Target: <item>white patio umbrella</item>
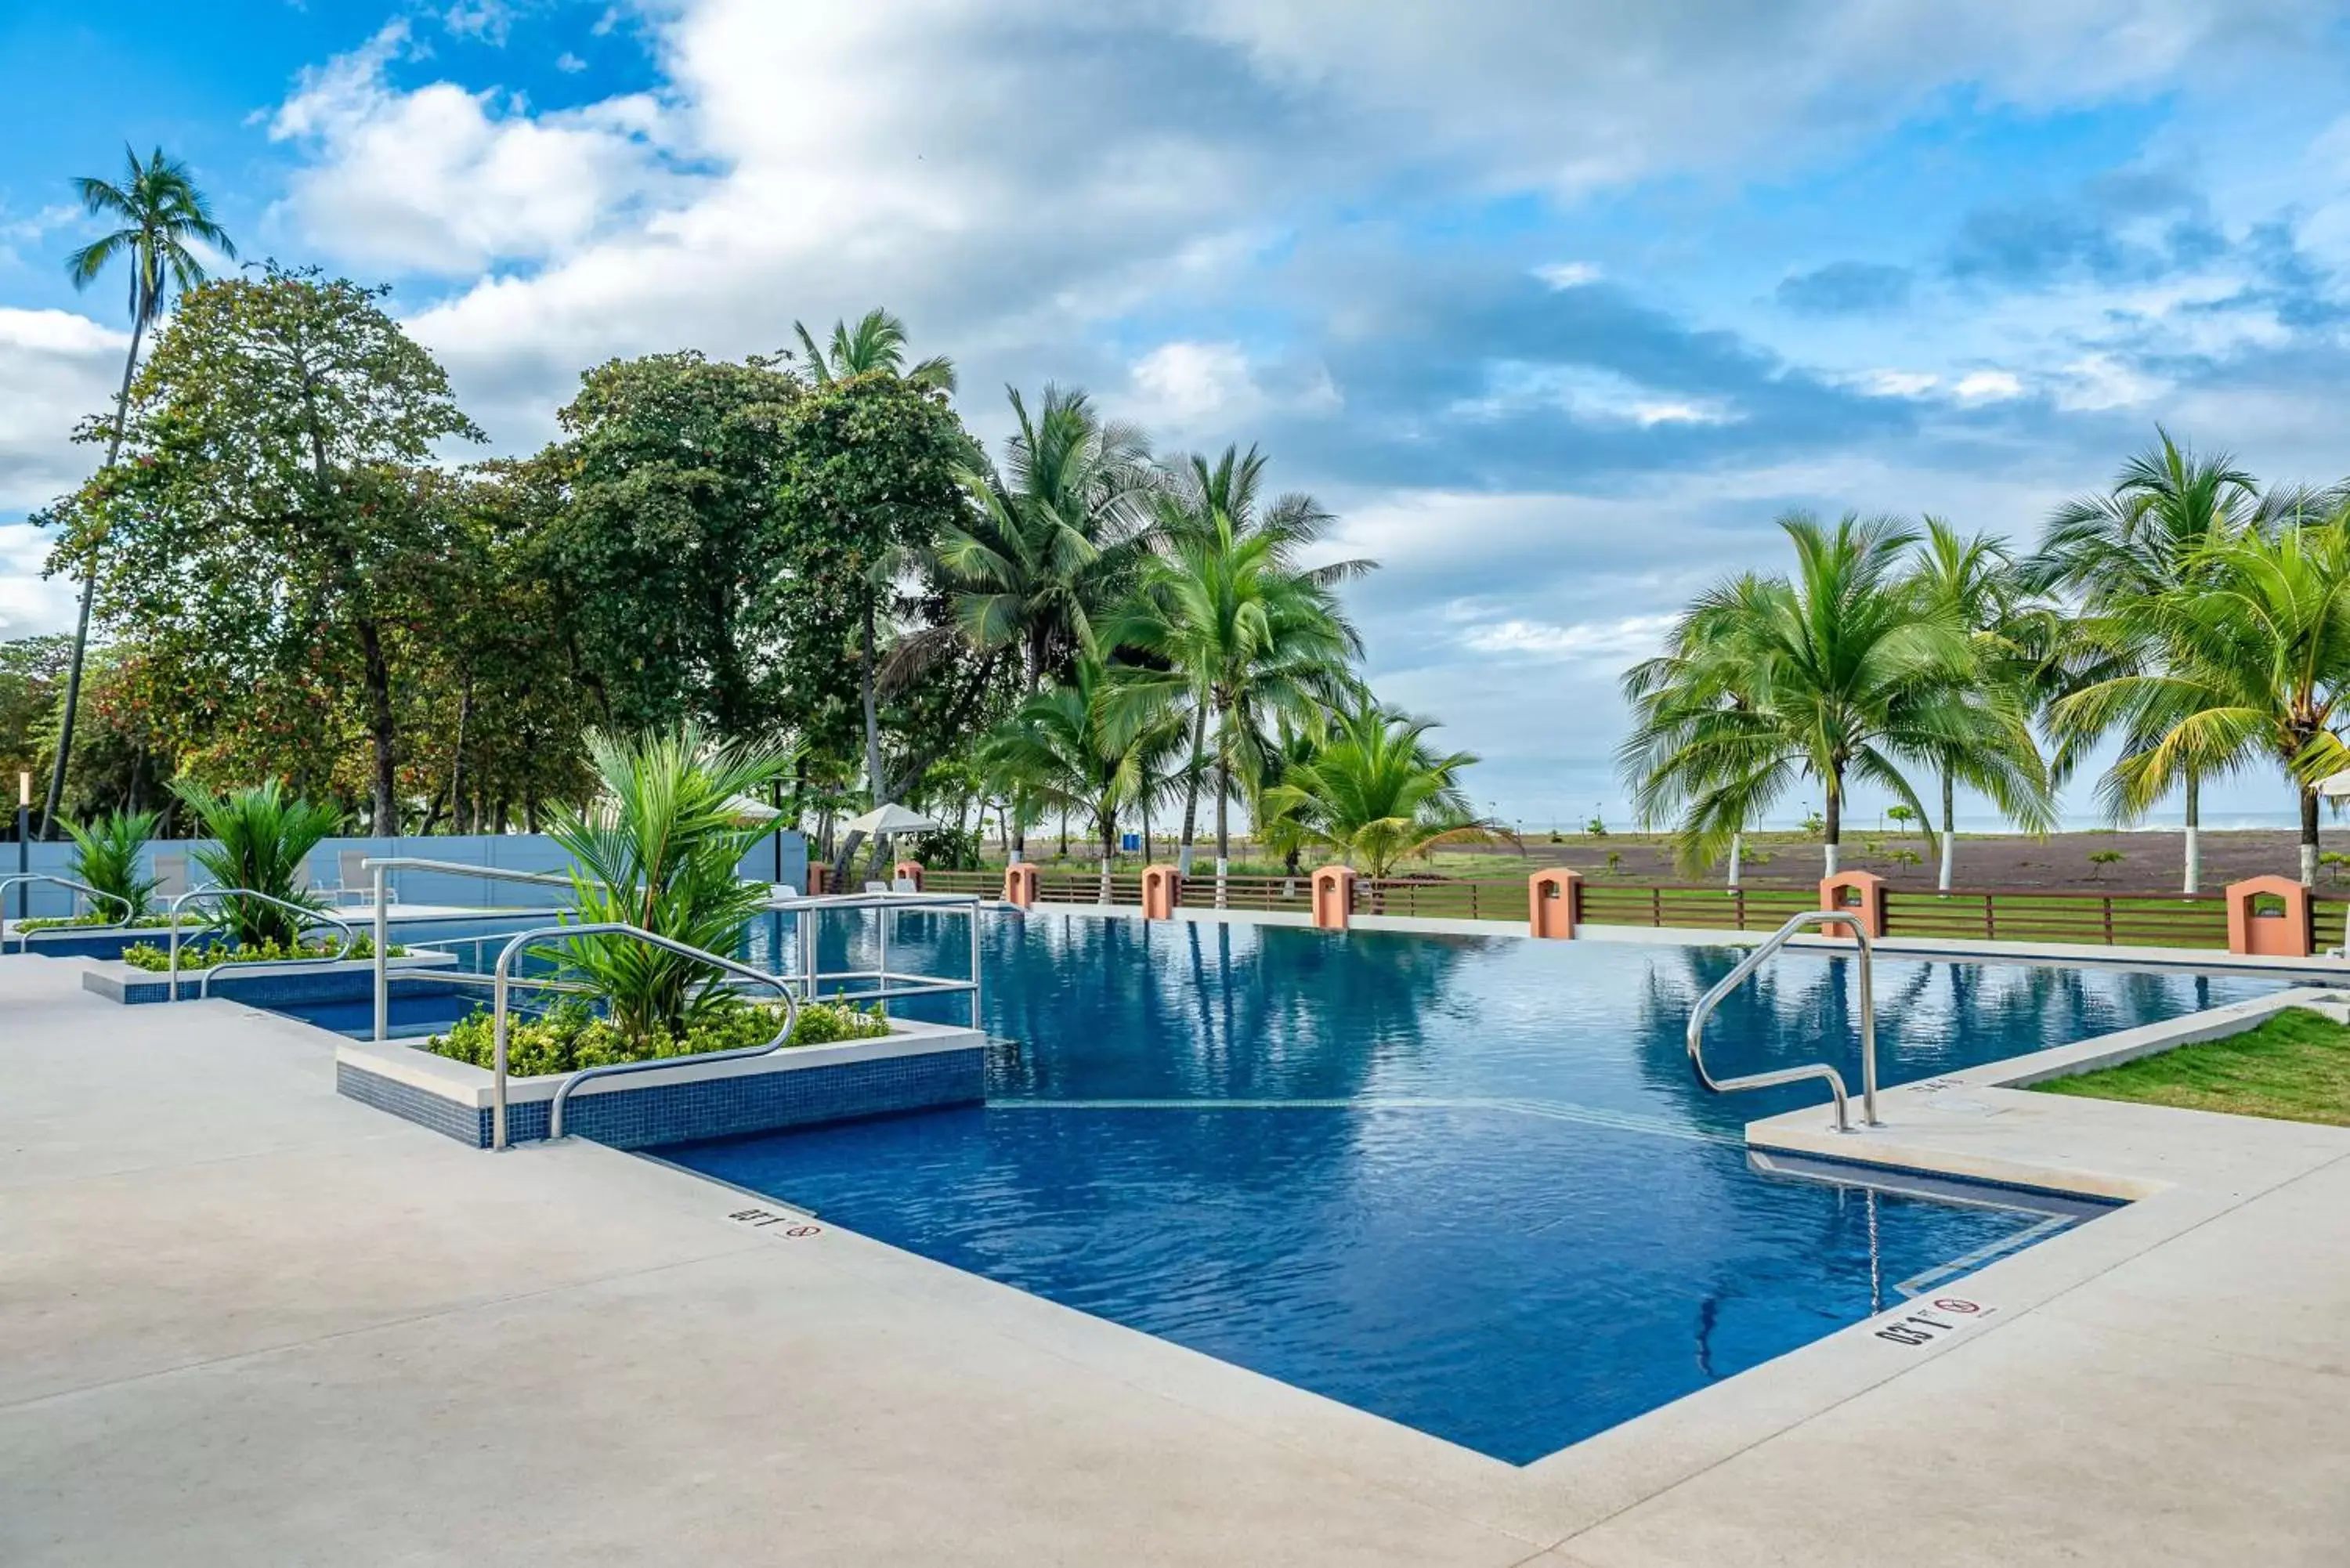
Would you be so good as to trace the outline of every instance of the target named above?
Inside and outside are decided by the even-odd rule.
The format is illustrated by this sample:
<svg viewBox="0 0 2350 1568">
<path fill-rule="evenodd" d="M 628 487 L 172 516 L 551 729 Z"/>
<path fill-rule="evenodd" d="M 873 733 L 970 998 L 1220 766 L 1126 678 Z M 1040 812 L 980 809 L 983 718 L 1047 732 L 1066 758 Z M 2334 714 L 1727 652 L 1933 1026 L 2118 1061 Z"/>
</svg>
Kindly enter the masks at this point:
<svg viewBox="0 0 2350 1568">
<path fill-rule="evenodd" d="M 884 805 L 848 821 L 845 826 L 846 831 L 863 834 L 869 837 L 889 837 L 899 834 L 933 831 L 940 826 L 936 821 L 897 804 Z"/>
<path fill-rule="evenodd" d="M 2317 794 L 2330 799 L 2339 800 L 2350 797 L 2350 770 L 2333 774 L 2319 781 L 2315 787 Z"/>
<path fill-rule="evenodd" d="M 737 822 L 750 824 L 772 822 L 783 814 L 776 808 L 747 795 L 734 794 L 726 798 L 725 806 L 730 815 Z"/>
</svg>

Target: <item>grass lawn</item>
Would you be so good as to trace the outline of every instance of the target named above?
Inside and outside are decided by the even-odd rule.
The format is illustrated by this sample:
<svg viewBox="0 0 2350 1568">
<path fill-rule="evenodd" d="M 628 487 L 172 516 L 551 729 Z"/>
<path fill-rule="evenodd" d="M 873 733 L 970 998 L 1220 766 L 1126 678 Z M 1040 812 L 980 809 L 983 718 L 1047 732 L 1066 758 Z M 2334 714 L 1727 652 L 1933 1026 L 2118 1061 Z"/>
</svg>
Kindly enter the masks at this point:
<svg viewBox="0 0 2350 1568">
<path fill-rule="evenodd" d="M 2220 1040 L 2187 1045 L 2115 1067 L 2033 1085 L 2044 1092 L 2350 1127 L 2350 1030 L 2306 1008 L 2282 1012 L 2252 1030 Z"/>
</svg>

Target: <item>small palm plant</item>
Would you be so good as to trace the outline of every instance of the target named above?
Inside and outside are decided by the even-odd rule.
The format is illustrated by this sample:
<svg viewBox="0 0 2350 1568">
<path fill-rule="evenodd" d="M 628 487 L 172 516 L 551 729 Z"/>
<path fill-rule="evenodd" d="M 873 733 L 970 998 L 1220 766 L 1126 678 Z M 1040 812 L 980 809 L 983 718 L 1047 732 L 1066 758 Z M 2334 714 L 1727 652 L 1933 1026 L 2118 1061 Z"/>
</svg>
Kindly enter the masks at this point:
<svg viewBox="0 0 2350 1568">
<path fill-rule="evenodd" d="M 1399 860 L 1446 843 L 1485 842 L 1510 836 L 1503 828 L 1472 815 L 1456 776 L 1478 759 L 1467 753 L 1440 754 L 1424 741 L 1432 722 L 1403 715 L 1367 701 L 1337 718 L 1316 755 L 1288 767 L 1282 784 L 1263 793 L 1263 808 L 1272 817 L 1290 819 L 1305 840 L 1327 846 L 1377 879 L 1386 877 Z"/>
<path fill-rule="evenodd" d="M 65 825 L 76 846 L 73 876 L 96 891 L 122 901 L 120 906 L 109 902 L 98 912 L 109 919 L 134 920 L 148 914 L 151 898 L 159 880 L 140 875 L 140 853 L 152 836 L 161 815 L 155 811 L 109 813 L 84 826 Z"/>
<path fill-rule="evenodd" d="M 790 770 L 795 755 L 788 748 L 715 744 L 697 724 L 626 737 L 591 732 L 587 747 L 602 788 L 588 809 L 563 814 L 549 828 L 549 836 L 573 857 L 574 904 L 582 923 L 623 922 L 705 950 L 733 953 L 769 894 L 765 885 L 741 880 L 739 862 L 770 827 L 743 818 L 741 798 L 754 798 Z M 637 1044 L 663 1033 L 675 1039 L 737 1004 L 706 964 L 623 936 L 577 938 L 565 948 L 564 975 L 592 987 L 624 1035 Z"/>
<path fill-rule="evenodd" d="M 233 896 L 214 904 L 210 923 L 229 932 L 240 947 L 295 947 L 305 921 L 282 905 L 324 909 L 325 902 L 308 892 L 304 867 L 313 848 L 342 827 L 342 814 L 333 805 L 286 795 L 278 781 L 219 795 L 191 781 L 178 780 L 172 786 L 176 796 L 196 815 L 212 845 L 192 847 L 192 856 L 218 887 L 244 889 L 273 900 Z"/>
</svg>

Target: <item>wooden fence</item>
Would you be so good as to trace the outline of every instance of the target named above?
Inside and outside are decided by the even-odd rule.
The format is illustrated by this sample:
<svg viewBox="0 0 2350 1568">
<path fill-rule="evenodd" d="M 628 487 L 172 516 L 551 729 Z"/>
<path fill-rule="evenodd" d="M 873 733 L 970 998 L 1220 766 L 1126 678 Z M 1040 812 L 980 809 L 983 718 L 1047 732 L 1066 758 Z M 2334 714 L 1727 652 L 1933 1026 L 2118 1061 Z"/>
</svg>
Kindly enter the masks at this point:
<svg viewBox="0 0 2350 1568">
<path fill-rule="evenodd" d="M 1884 892 L 1887 937 L 2226 949 L 2226 901 L 2221 894 L 2172 895 L 1971 888 L 1949 892 L 1887 888 Z M 1587 877 L 1582 885 L 1580 919 L 1592 924 L 1705 929 L 1773 929 L 1797 911 L 1818 908 L 1818 894 L 1804 887 L 1618 883 Z M 1355 883 L 1355 913 L 1524 923 L 1529 913 L 1526 879 L 1365 878 Z M 1235 909 L 1310 913 L 1310 877 L 1232 876 L 1225 880 L 1225 906 Z M 1044 903 L 1099 904 L 1101 878 L 1096 871 L 1055 870 L 1039 872 L 1039 897 Z M 2349 898 L 2321 894 L 2313 902 L 2318 950 L 2343 945 Z M 939 891 L 1001 893 L 1002 872 L 928 872 L 925 886 Z M 1129 906 L 1140 903 L 1139 873 L 1113 873 L 1110 903 Z M 1185 888 L 1186 903 L 1203 908 L 1214 904 L 1213 873 L 1195 872 Z"/>
</svg>

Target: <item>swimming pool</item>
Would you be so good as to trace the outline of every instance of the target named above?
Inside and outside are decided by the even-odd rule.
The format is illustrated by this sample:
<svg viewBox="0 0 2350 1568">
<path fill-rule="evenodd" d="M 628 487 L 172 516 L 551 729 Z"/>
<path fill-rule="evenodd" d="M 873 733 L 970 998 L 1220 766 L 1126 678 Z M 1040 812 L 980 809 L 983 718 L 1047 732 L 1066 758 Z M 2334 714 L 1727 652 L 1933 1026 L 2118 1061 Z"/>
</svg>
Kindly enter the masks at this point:
<svg viewBox="0 0 2350 1568">
<path fill-rule="evenodd" d="M 1928 1283 L 2071 1224 L 2083 1210 L 1981 1189 L 1961 1203 L 1752 1170 L 1740 1132 L 1746 1121 L 1823 1099 L 1819 1085 L 1714 1097 L 1691 1083 L 1680 1039 L 1690 1005 L 1737 957 L 1735 950 L 1302 929 L 1041 913 L 991 919 L 986 934 L 987 1026 L 1011 1042 L 993 1068 L 988 1106 L 664 1148 L 663 1158 L 817 1212 L 851 1230 L 1183 1345 L 1513 1463 L 1523 1463 L 1866 1317 Z M 2268 982 L 2101 971 L 1879 961 L 1881 1072 L 1888 1085 L 2265 992 Z M 1852 1072 L 1854 992 L 1848 961 L 1792 950 L 1722 1006 L 1709 1036 L 1709 1064 L 1725 1075 L 1825 1056 Z M 925 962 L 953 971 L 961 923 L 899 916 L 892 950 L 934 946 Z M 827 932 L 825 968 L 845 965 L 847 933 Z"/>
</svg>

